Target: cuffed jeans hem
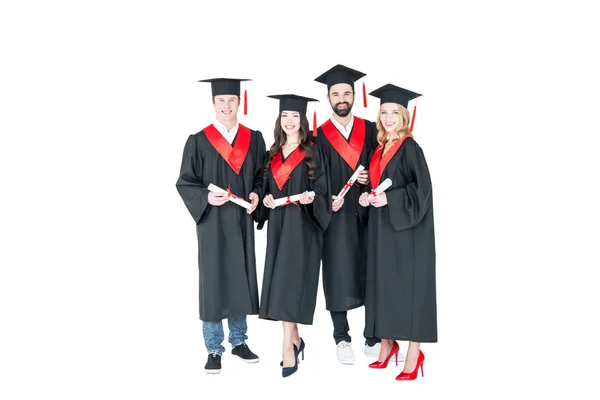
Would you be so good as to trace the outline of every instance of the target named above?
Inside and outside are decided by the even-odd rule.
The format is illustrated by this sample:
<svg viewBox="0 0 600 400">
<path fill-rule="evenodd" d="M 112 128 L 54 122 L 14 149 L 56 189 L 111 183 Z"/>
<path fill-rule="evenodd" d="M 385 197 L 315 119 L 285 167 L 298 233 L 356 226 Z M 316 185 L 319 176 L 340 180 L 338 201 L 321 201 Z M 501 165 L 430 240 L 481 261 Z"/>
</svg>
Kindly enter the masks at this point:
<svg viewBox="0 0 600 400">
<path fill-rule="evenodd" d="M 371 347 L 375 345 L 376 344 L 381 342 L 381 339 L 377 338 L 368 338 L 365 340 L 365 344 Z"/>
<path fill-rule="evenodd" d="M 337 339 L 335 339 L 336 345 L 343 341 L 345 341 L 349 343 L 351 343 L 351 338 L 349 335 L 347 338 Z"/>
</svg>

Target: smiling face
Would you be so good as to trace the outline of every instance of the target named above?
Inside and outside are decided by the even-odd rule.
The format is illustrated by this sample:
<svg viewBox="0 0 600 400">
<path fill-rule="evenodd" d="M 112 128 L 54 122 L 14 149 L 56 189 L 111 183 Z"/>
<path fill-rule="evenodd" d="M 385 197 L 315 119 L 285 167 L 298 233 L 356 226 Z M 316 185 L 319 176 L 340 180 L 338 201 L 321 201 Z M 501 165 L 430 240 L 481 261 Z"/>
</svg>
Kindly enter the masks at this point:
<svg viewBox="0 0 600 400">
<path fill-rule="evenodd" d="M 350 114 L 353 105 L 354 99 L 354 92 L 352 86 L 346 83 L 339 83 L 332 86 L 329 91 L 328 98 L 334 112 L 336 114 L 341 117 L 344 117 Z"/>
<path fill-rule="evenodd" d="M 296 111 L 283 110 L 281 113 L 281 126 L 286 135 L 291 135 L 296 134 L 300 131 L 301 123 L 300 113 Z"/>
<path fill-rule="evenodd" d="M 379 117 L 382 125 L 385 130 L 388 134 L 398 131 L 402 126 L 402 115 L 401 117 L 398 104 L 394 103 L 385 103 L 380 105 Z"/>
<path fill-rule="evenodd" d="M 239 106 L 240 101 L 238 96 L 234 95 L 218 95 L 214 96 L 213 103 L 215 108 L 216 118 L 217 120 L 225 125 L 228 125 L 237 121 L 237 114 Z"/>
</svg>

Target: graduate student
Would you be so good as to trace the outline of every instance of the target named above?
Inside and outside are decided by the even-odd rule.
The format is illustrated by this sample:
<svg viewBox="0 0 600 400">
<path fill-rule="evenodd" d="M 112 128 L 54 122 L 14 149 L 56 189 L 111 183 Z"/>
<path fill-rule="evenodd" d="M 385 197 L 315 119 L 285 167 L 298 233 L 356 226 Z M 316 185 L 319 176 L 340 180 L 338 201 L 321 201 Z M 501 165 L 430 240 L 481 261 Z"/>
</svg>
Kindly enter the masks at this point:
<svg viewBox="0 0 600 400">
<path fill-rule="evenodd" d="M 320 260 L 323 243 L 323 234 L 331 218 L 331 197 L 326 170 L 319 146 L 312 143 L 306 114 L 307 102 L 313 99 L 292 94 L 267 96 L 279 100 L 279 111 L 274 130 L 274 142 L 267 155 L 264 179 L 264 197 L 259 210 L 259 230 L 268 219 L 267 246 L 260 303 L 259 318 L 282 321 L 283 334 L 282 347 L 282 376 L 286 378 L 298 370 L 298 354 L 304 351 L 305 344 L 299 333 L 298 324 L 312 325 L 315 310 L 319 278 Z M 287 200 L 281 205 L 275 205 L 278 198 Z M 298 200 L 291 199 L 295 195 L 300 195 Z"/>
<path fill-rule="evenodd" d="M 324 237 L 323 264 L 323 286 L 326 302 L 326 307 L 330 312 L 333 325 L 333 337 L 337 346 L 336 353 L 338 361 L 343 364 L 353 364 L 356 358 L 351 343 L 350 329 L 346 312 L 364 305 L 366 270 L 366 245 L 367 211 L 358 206 L 358 198 L 368 182 L 368 156 L 376 145 L 376 128 L 373 122 L 356 117 L 352 113 L 355 97 L 354 83 L 366 75 L 362 72 L 337 64 L 314 80 L 327 86 L 327 96 L 333 111 L 331 118 L 319 127 L 315 139 L 325 154 L 331 183 L 333 216 Z M 380 349 L 379 339 L 365 334 L 364 355 L 377 357 Z M 344 197 L 337 197 L 360 164 L 366 169 L 360 173 L 356 183 L 348 191 Z"/>
<path fill-rule="evenodd" d="M 205 368 L 206 373 L 219 373 L 221 369 L 221 358 L 225 349 L 222 345 L 224 334 L 222 320 L 228 319 L 229 335 L 228 339 L 232 347 L 232 354 L 248 363 L 258 362 L 259 358 L 249 348 L 245 342 L 247 335 L 246 315 L 258 314 L 259 302 L 255 260 L 254 224 L 253 217 L 262 192 L 265 146 L 261 132 L 250 129 L 238 122 L 237 115 L 240 104 L 240 83 L 243 79 L 215 78 L 200 81 L 211 83 L 215 118 L 214 122 L 195 134 L 189 136 L 185 145 L 179 177 L 176 183 L 176 188 L 195 222 L 198 240 L 199 290 L 199 311 L 208 358 Z M 246 199 L 252 206 L 248 210 L 230 201 L 230 194 Z M 208 191 L 210 183 L 229 192 L 225 194 Z"/>
<path fill-rule="evenodd" d="M 421 342 L 437 342 L 435 249 L 432 185 L 424 152 L 413 138 L 408 103 L 420 94 L 387 83 L 370 94 L 380 99 L 380 106 L 377 118 L 378 144 L 370 161 L 370 189 L 374 190 L 388 177 L 392 185 L 380 195 L 369 196 L 369 192 L 362 193 L 359 200 L 361 205 L 369 208 L 366 308 L 366 334 L 383 338 L 378 361 L 370 364 L 370 368 L 386 368 L 390 360 L 398 354 L 399 348 L 397 341 L 409 341 L 403 372 L 397 376 L 395 380 L 415 380 L 419 367 L 423 375 L 424 354 L 420 349 Z"/>
</svg>

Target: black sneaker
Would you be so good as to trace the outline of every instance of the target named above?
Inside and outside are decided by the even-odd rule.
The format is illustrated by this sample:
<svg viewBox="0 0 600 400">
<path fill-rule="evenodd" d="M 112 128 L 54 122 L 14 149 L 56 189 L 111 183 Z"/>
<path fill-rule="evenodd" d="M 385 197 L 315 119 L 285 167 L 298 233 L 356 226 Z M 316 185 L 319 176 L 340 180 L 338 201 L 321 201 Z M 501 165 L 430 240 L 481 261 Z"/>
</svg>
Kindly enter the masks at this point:
<svg viewBox="0 0 600 400">
<path fill-rule="evenodd" d="M 206 364 L 205 367 L 205 372 L 209 374 L 217 374 L 221 372 L 221 357 L 220 355 L 212 353 L 208 355 L 208 359 Z"/>
<path fill-rule="evenodd" d="M 253 353 L 245 343 L 241 343 L 243 344 L 237 346 L 232 349 L 232 354 L 237 357 L 248 363 L 255 363 L 259 362 L 259 357 Z"/>
</svg>

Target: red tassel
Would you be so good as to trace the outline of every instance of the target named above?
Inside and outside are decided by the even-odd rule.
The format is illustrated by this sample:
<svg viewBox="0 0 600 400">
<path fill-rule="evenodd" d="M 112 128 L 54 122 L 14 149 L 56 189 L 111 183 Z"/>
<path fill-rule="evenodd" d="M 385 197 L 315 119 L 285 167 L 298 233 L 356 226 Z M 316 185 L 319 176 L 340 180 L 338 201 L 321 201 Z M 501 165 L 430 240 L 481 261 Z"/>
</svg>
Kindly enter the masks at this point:
<svg viewBox="0 0 600 400">
<path fill-rule="evenodd" d="M 244 89 L 244 115 L 247 115 L 247 91 L 248 90 Z"/>
<path fill-rule="evenodd" d="M 412 133 L 414 124 L 416 113 L 416 103 L 413 109 L 412 118 L 410 128 L 410 130 Z"/>
<path fill-rule="evenodd" d="M 364 80 L 362 85 L 363 93 L 363 104 L 366 109 L 367 106 L 367 99 L 365 83 Z"/>
<path fill-rule="evenodd" d="M 317 122 L 316 111 L 316 107 L 313 114 L 313 137 L 316 137 L 317 135 Z"/>
</svg>

